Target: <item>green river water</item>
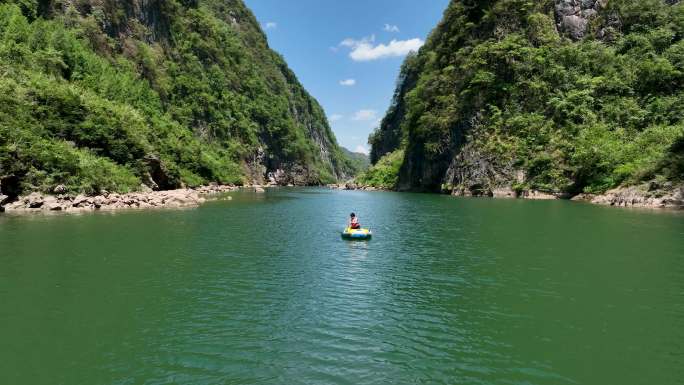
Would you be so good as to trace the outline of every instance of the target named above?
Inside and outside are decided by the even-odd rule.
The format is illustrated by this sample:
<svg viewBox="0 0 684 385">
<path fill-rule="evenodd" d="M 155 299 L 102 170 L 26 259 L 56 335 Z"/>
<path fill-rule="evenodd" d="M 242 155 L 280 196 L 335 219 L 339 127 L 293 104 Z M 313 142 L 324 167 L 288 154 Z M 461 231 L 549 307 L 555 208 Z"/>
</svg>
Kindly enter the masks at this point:
<svg viewBox="0 0 684 385">
<path fill-rule="evenodd" d="M 320 189 L 280 189 L 261 194 L 236 192 L 231 201 L 212 201 L 196 209 L 62 215 L 0 216 L 0 385 L 65 384 L 534 384 L 684 384 L 684 213 L 617 209 L 563 201 L 464 199 L 436 195 L 331 191 Z M 359 213 L 362 224 L 375 232 L 371 242 L 346 242 L 339 237 L 350 211 Z"/>
</svg>

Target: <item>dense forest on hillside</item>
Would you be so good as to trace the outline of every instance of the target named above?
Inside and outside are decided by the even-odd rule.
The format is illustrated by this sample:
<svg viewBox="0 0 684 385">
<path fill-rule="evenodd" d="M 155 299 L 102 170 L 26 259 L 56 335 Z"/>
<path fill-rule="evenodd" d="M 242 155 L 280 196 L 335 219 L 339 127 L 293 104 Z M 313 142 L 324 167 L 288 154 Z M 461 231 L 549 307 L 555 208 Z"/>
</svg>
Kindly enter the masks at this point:
<svg viewBox="0 0 684 385">
<path fill-rule="evenodd" d="M 401 189 L 443 191 L 467 195 L 490 195 L 497 189 L 538 190 L 561 194 L 600 193 L 617 186 L 649 182 L 657 186 L 671 186 L 684 178 L 684 7 L 678 0 L 493 0 L 483 1 L 453 0 L 420 52 L 407 58 L 401 70 L 393 103 L 377 131 L 371 135 L 373 167 L 369 175 L 395 172 L 394 187 Z"/>
<path fill-rule="evenodd" d="M 357 173 L 359 173 L 367 169 L 370 165 L 370 159 L 368 155 L 364 153 L 356 152 L 346 149 L 348 148 L 341 147 L 343 154 L 351 161 L 353 170 Z"/>
<path fill-rule="evenodd" d="M 51 191 L 57 186 L 71 192 L 129 191 L 141 188 L 141 182 L 157 190 L 215 182 L 226 183 L 260 182 L 269 178 L 278 183 L 313 184 L 330 182 L 355 172 L 353 163 L 341 153 L 321 107 L 302 87 L 281 56 L 270 50 L 258 22 L 241 0 L 122 0 L 0 0 L 0 187 L 6 196 L 29 191 Z"/>
</svg>

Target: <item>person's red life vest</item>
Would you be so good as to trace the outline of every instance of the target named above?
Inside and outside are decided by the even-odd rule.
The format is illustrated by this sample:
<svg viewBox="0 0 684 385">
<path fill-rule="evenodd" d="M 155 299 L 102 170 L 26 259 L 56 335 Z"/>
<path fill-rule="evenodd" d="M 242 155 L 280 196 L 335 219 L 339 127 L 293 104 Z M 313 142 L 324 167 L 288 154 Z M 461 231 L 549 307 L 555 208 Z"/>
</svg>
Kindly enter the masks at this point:
<svg viewBox="0 0 684 385">
<path fill-rule="evenodd" d="M 351 220 L 351 227 L 352 229 L 356 229 L 360 228 L 360 224 L 358 222 L 358 218 L 356 217 L 352 217 Z"/>
</svg>

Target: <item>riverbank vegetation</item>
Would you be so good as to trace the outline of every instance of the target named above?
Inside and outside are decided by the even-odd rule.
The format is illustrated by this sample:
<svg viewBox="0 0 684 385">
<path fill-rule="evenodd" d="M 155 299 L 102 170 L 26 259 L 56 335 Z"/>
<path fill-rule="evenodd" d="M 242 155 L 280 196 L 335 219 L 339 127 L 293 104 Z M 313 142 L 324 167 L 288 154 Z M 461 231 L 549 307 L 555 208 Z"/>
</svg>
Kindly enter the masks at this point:
<svg viewBox="0 0 684 385">
<path fill-rule="evenodd" d="M 396 188 L 438 191 L 446 187 L 453 190 L 490 191 L 501 186 L 567 193 L 600 193 L 620 185 L 638 184 L 647 181 L 681 182 L 684 176 L 681 160 L 684 152 L 684 8 L 680 2 L 657 0 L 626 0 L 586 2 L 538 1 L 498 0 L 476 2 L 452 1 L 439 24 L 419 53 L 408 58 L 403 66 L 394 100 L 378 131 L 371 135 L 372 157 L 376 165 L 386 164 L 402 148 L 405 155 L 398 170 Z"/>
<path fill-rule="evenodd" d="M 281 169 L 297 183 L 328 183 L 355 172 L 355 164 L 343 155 L 318 103 L 304 90 L 281 56 L 270 50 L 257 21 L 241 1 L 166 1 L 129 5 L 114 1 L 50 2 L 25 0 L 0 2 L 0 180 L 2 191 L 49 191 L 61 184 L 70 192 L 131 191 L 143 184 L 162 190 L 211 182 L 239 184 L 264 177 L 265 172 Z"/>
</svg>

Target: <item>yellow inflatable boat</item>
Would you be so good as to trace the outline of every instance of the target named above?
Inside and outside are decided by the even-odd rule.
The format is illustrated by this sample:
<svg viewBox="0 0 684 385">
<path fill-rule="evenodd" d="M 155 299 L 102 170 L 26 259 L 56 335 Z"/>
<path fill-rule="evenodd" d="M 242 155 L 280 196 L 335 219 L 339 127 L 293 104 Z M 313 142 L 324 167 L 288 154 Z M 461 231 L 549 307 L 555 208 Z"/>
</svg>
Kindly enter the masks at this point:
<svg viewBox="0 0 684 385">
<path fill-rule="evenodd" d="M 372 232 L 368 229 L 353 229 L 349 227 L 342 232 L 342 238 L 346 239 L 355 240 L 366 240 L 371 238 Z"/>
</svg>

